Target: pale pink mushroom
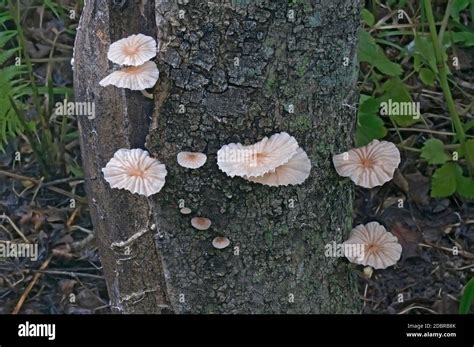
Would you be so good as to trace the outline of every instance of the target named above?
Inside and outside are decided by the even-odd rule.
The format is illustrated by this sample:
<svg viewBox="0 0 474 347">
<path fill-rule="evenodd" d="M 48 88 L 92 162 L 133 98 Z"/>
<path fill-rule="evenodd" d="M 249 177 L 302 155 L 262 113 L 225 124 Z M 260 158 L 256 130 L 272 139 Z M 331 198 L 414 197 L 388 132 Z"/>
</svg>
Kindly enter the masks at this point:
<svg viewBox="0 0 474 347">
<path fill-rule="evenodd" d="M 217 249 L 223 249 L 229 246 L 230 245 L 230 241 L 228 238 L 224 237 L 215 237 L 212 242 L 213 247 Z"/>
<path fill-rule="evenodd" d="M 177 161 L 180 166 L 191 169 L 196 169 L 204 165 L 207 159 L 207 157 L 205 154 L 197 152 L 180 152 L 177 156 Z"/>
<path fill-rule="evenodd" d="M 278 167 L 286 163 L 295 155 L 298 148 L 298 144 L 295 138 L 284 132 L 272 135 L 270 138 L 266 137 L 253 145 L 245 146 L 239 143 L 232 143 L 224 146 L 218 151 L 217 155 L 218 165 L 221 171 L 225 172 L 230 177 L 238 176 L 243 177 L 251 177 L 260 176 L 273 171 Z"/>
<path fill-rule="evenodd" d="M 191 214 L 191 212 L 192 212 L 190 208 L 184 207 L 180 209 L 180 213 L 186 215 Z"/>
<path fill-rule="evenodd" d="M 191 219 L 191 225 L 196 229 L 204 231 L 205 230 L 209 229 L 212 223 L 210 219 L 203 217 L 195 217 Z"/>
<path fill-rule="evenodd" d="M 297 185 L 303 183 L 309 176 L 311 168 L 311 163 L 304 149 L 298 148 L 296 154 L 286 163 L 276 168 L 274 172 L 268 172 L 262 176 L 252 177 L 245 177 L 250 181 L 270 186 L 278 186 Z"/>
<path fill-rule="evenodd" d="M 357 185 L 367 188 L 371 188 L 382 185 L 393 178 L 394 172 L 400 162 L 400 152 L 392 142 L 374 140 L 366 146 L 349 150 L 348 152 L 343 153 L 333 156 L 333 162 L 336 170 L 340 176 L 349 177 Z"/>
<path fill-rule="evenodd" d="M 159 77 L 159 70 L 154 62 L 148 61 L 143 64 L 143 65 L 127 67 L 113 72 L 100 81 L 99 84 L 104 87 L 109 85 L 113 85 L 120 88 L 125 88 L 133 90 L 144 90 L 148 88 L 152 88 L 156 83 Z"/>
<path fill-rule="evenodd" d="M 371 222 L 365 225 L 357 225 L 351 232 L 348 240 L 343 243 L 346 245 L 355 245 L 362 246 L 363 252 L 362 256 L 357 255 L 346 256 L 350 261 L 357 264 L 361 264 L 365 266 L 370 266 L 376 269 L 384 269 L 397 263 L 401 256 L 402 248 L 398 241 L 397 237 L 391 233 L 386 231 L 385 227 L 376 222 Z"/>
<path fill-rule="evenodd" d="M 108 51 L 108 59 L 115 63 L 120 65 L 139 66 L 156 56 L 157 48 L 156 41 L 152 37 L 141 34 L 136 34 L 119 40 L 111 44 Z"/>
<path fill-rule="evenodd" d="M 165 165 L 161 164 L 159 160 L 150 157 L 147 151 L 140 149 L 119 149 L 102 170 L 105 180 L 109 183 L 112 188 L 124 189 L 136 194 L 149 196 L 159 192 L 165 184 L 165 179 L 167 172 Z"/>
</svg>

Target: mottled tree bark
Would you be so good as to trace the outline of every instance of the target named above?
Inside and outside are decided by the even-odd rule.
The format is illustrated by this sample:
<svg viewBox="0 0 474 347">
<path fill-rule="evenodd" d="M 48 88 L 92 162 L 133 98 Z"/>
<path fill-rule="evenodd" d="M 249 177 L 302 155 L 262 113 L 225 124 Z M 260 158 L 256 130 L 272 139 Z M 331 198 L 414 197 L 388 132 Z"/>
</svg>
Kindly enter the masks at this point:
<svg viewBox="0 0 474 347">
<path fill-rule="evenodd" d="M 77 101 L 96 102 L 97 116 L 95 120 L 80 119 L 83 158 L 88 196 L 113 310 L 128 313 L 345 313 L 358 311 L 358 296 L 348 268 L 341 259 L 325 257 L 325 244 L 334 241 L 341 243 L 351 226 L 352 186 L 339 180 L 331 164 L 332 155 L 351 147 L 355 114 L 357 68 L 356 59 L 356 34 L 359 23 L 359 2 L 354 0 L 225 0 L 204 1 L 168 0 L 117 1 L 95 0 L 86 3 L 75 48 L 75 88 Z M 295 136 L 312 161 L 312 173 L 302 186 L 268 187 L 225 176 L 216 165 L 216 153 L 221 146 L 230 142 L 252 143 L 281 130 Z M 106 52 L 110 42 L 137 32 L 158 37 L 160 49 L 156 61 L 160 70 L 160 78 L 154 90 L 154 105 L 140 93 L 110 87 L 101 88 L 97 82 L 111 71 L 112 64 L 107 61 Z M 167 183 L 160 193 L 148 198 L 109 188 L 100 171 L 116 150 L 123 147 L 146 149 L 168 167 Z M 208 162 L 199 170 L 188 170 L 177 165 L 176 154 L 180 151 L 199 151 L 208 154 Z M 197 231 L 189 224 L 192 216 L 206 216 L 214 222 L 208 231 Z M 220 234 L 232 240 L 229 248 L 214 250 L 210 241 Z M 193 210 L 191 215 L 180 215 L 179 208 L 183 204 Z"/>
</svg>

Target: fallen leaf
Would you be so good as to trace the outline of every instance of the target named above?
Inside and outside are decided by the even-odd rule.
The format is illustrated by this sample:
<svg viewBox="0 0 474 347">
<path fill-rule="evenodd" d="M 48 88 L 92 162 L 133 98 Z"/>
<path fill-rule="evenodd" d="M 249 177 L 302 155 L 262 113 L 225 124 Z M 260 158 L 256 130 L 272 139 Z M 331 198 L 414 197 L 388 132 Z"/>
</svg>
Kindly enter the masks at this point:
<svg viewBox="0 0 474 347">
<path fill-rule="evenodd" d="M 422 206 L 427 206 L 430 201 L 429 190 L 430 192 L 430 178 L 423 176 L 421 173 L 417 172 L 412 174 L 408 174 L 404 176 L 408 183 L 408 193 L 410 197 L 417 205 Z"/>
<path fill-rule="evenodd" d="M 400 223 L 396 222 L 390 230 L 398 239 L 402 247 L 402 254 L 404 259 L 412 257 L 418 256 L 418 242 L 421 236 L 419 231 L 411 229 Z"/>
</svg>

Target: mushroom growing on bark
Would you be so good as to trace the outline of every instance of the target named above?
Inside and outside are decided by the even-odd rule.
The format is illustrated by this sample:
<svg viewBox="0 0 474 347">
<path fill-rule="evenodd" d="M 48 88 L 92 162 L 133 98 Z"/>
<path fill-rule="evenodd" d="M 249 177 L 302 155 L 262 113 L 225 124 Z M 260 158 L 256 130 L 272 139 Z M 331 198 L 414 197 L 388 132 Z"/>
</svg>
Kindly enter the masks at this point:
<svg viewBox="0 0 474 347">
<path fill-rule="evenodd" d="M 212 242 L 213 247 L 217 249 L 223 249 L 229 246 L 230 245 L 230 241 L 228 238 L 224 237 L 215 237 Z"/>
<path fill-rule="evenodd" d="M 158 160 L 150 157 L 147 151 L 140 149 L 119 149 L 102 170 L 105 180 L 109 183 L 112 188 L 125 189 L 135 194 L 149 196 L 159 192 L 165 184 L 165 178 L 167 174 L 166 167 Z"/>
<path fill-rule="evenodd" d="M 180 209 L 180 213 L 186 215 L 190 214 L 192 212 L 190 208 L 184 207 Z"/>
<path fill-rule="evenodd" d="M 203 217 L 195 217 L 191 219 L 191 225 L 196 229 L 204 231 L 205 230 L 209 229 L 212 223 L 210 219 Z"/>
<path fill-rule="evenodd" d="M 156 42 L 152 37 L 141 34 L 137 34 L 118 40 L 110 45 L 107 56 L 110 61 L 120 65 L 139 66 L 156 56 L 157 48 Z"/>
<path fill-rule="evenodd" d="M 115 71 L 110 74 L 100 81 L 99 84 L 104 87 L 109 85 L 113 85 L 120 88 L 125 88 L 133 90 L 144 90 L 148 88 L 152 88 L 156 83 L 159 77 L 159 71 L 155 63 L 151 61 L 148 61 L 141 65 L 122 68 L 121 70 Z"/>
<path fill-rule="evenodd" d="M 197 152 L 180 152 L 177 156 L 177 161 L 180 166 L 191 169 L 196 169 L 202 166 L 206 163 L 207 157 L 205 154 Z"/>
<path fill-rule="evenodd" d="M 223 146 L 217 153 L 219 169 L 231 177 L 237 176 L 244 177 L 250 177 L 261 176 L 288 162 L 296 153 L 298 148 L 298 144 L 295 138 L 284 132 L 272 135 L 270 138 L 266 137 L 253 145 L 245 146 L 239 143 L 233 143 Z"/>
<path fill-rule="evenodd" d="M 311 168 L 311 163 L 304 149 L 298 148 L 296 154 L 286 163 L 276 168 L 273 172 L 269 172 L 261 176 L 253 177 L 246 177 L 249 181 L 270 186 L 278 186 L 297 185 L 303 183 L 309 176 Z"/>
<path fill-rule="evenodd" d="M 232 177 L 239 176 L 252 182 L 270 186 L 278 186 L 297 185 L 303 183 L 309 176 L 311 169 L 311 163 L 305 151 L 299 147 L 295 138 L 284 132 L 272 135 L 269 139 L 266 137 L 261 141 L 249 146 L 245 146 L 239 143 L 233 143 L 223 146 L 218 152 L 218 165 L 221 171 Z"/>
</svg>

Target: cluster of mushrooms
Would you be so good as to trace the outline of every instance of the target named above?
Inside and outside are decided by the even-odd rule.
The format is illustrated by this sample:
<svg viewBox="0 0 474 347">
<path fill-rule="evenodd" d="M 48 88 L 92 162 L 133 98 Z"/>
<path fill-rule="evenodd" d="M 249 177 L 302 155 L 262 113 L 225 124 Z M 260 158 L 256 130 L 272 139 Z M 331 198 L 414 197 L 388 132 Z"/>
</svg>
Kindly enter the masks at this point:
<svg viewBox="0 0 474 347">
<path fill-rule="evenodd" d="M 223 146 L 217 153 L 217 162 L 219 169 L 231 177 L 237 176 L 251 182 L 274 187 L 302 184 L 310 175 L 311 163 L 306 153 L 298 144 L 295 138 L 285 132 L 280 132 L 251 145 L 232 143 Z M 151 37 L 139 34 L 130 36 L 113 43 L 109 48 L 108 57 L 113 63 L 127 66 L 112 73 L 99 82 L 101 86 L 113 85 L 117 87 L 143 91 L 154 86 L 160 74 L 155 63 L 149 60 L 156 56 L 156 41 Z M 119 149 L 102 170 L 106 181 L 114 188 L 127 190 L 134 194 L 150 196 L 159 192 L 164 186 L 167 173 L 166 167 L 158 160 L 151 157 L 147 151 L 137 148 L 135 149 Z M 334 166 L 340 176 L 348 177 L 357 185 L 367 188 L 380 186 L 391 180 L 400 162 L 400 154 L 394 143 L 374 140 L 366 146 L 353 149 L 333 157 Z M 347 257 L 352 262 L 368 266 L 378 269 L 385 268 L 394 264 L 400 259 L 401 247 L 396 237 L 375 221 L 364 225 L 360 225 L 353 229 L 346 244 L 362 244 L 366 247 L 364 257 L 357 258 Z M 177 156 L 177 164 L 188 169 L 197 169 L 203 166 L 207 160 L 206 154 L 197 152 L 179 152 Z M 207 218 L 198 216 L 191 219 L 191 225 L 198 230 L 208 230 L 212 222 Z M 215 237 L 212 242 L 213 246 L 218 249 L 226 248 L 231 243 L 227 237 Z M 185 216 L 193 212 L 185 206 L 179 211 Z"/>
</svg>

